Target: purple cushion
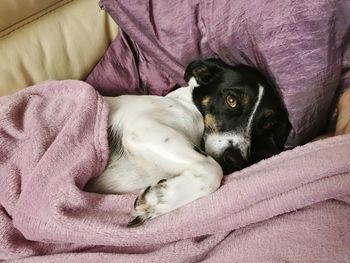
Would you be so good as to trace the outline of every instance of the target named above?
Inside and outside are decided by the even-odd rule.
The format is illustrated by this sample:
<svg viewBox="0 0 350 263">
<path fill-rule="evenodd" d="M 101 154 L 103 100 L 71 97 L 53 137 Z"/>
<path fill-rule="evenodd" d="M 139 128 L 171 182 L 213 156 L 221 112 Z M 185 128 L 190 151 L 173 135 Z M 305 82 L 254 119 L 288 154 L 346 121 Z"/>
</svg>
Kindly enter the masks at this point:
<svg viewBox="0 0 350 263">
<path fill-rule="evenodd" d="M 324 128 L 337 100 L 339 87 L 349 85 L 350 43 L 349 31 L 350 25 L 350 1 L 326 0 L 303 1 L 273 0 L 269 1 L 261 0 L 252 1 L 240 0 L 233 1 L 227 0 L 137 1 L 102 0 L 99 5 L 103 5 L 124 32 L 112 43 L 105 56 L 87 78 L 88 82 L 94 86 L 102 93 L 107 95 L 132 94 L 151 94 L 164 95 L 172 89 L 175 84 L 183 84 L 184 68 L 189 61 L 200 58 L 218 57 L 231 64 L 242 63 L 257 67 L 271 78 L 277 86 L 288 111 L 293 128 L 289 138 L 289 144 L 296 145 L 304 143 L 311 139 Z"/>
</svg>

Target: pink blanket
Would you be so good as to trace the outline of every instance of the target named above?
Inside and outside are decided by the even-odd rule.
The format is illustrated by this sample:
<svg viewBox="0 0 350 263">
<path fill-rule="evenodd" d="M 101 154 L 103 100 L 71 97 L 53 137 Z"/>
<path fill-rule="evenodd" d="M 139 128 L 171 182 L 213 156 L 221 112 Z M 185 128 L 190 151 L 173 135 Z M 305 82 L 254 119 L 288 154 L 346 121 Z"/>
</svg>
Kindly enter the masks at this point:
<svg viewBox="0 0 350 263">
<path fill-rule="evenodd" d="M 0 260 L 17 260 L 23 262 L 194 262 L 202 261 L 213 262 L 350 262 L 350 136 L 340 136 L 312 143 L 281 154 L 226 177 L 221 188 L 213 194 L 136 228 L 127 228 L 126 224 L 129 218 L 135 195 L 101 195 L 85 192 L 81 190 L 88 180 L 102 171 L 108 157 L 106 126 L 108 110 L 103 98 L 87 84 L 79 81 L 59 81 L 43 83 L 7 97 L 0 97 Z"/>
</svg>

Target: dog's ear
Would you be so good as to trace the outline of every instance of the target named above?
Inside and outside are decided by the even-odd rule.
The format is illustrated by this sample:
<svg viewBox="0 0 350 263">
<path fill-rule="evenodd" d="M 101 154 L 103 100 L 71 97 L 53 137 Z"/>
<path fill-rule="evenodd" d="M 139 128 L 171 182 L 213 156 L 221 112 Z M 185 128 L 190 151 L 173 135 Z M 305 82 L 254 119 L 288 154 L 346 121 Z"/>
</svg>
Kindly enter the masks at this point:
<svg viewBox="0 0 350 263">
<path fill-rule="evenodd" d="M 222 64 L 219 60 L 215 59 L 208 59 L 206 60 L 197 60 L 190 63 L 188 65 L 186 68 L 184 76 L 185 81 L 188 82 L 192 76 L 193 77 L 194 77 L 199 85 L 202 85 L 210 83 L 213 78 L 222 70 Z"/>
<path fill-rule="evenodd" d="M 291 130 L 292 126 L 288 119 L 287 114 L 283 115 L 285 116 L 280 117 L 278 124 L 278 126 L 274 129 L 272 137 L 275 145 L 278 149 L 283 150 L 284 148 L 285 143 Z"/>
<path fill-rule="evenodd" d="M 292 126 L 289 121 L 287 113 L 281 109 L 277 111 L 270 109 L 265 109 L 259 114 L 255 124 L 255 126 L 252 147 L 252 156 L 251 156 L 254 161 L 259 161 L 262 159 L 268 158 L 279 153 L 284 150 L 286 141 Z"/>
</svg>

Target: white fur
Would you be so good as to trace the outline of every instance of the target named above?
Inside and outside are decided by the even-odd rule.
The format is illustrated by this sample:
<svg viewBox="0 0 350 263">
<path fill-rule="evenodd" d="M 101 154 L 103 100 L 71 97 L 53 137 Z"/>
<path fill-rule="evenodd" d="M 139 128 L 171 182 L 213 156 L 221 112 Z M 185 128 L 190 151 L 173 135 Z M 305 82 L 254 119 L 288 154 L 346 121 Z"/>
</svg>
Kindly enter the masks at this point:
<svg viewBox="0 0 350 263">
<path fill-rule="evenodd" d="M 245 137 L 244 133 L 242 133 L 224 132 L 226 133 L 212 133 L 205 137 L 205 150 L 207 153 L 215 158 L 219 158 L 228 147 L 233 146 L 241 151 L 242 156 L 246 158 L 250 144 L 250 142 L 249 138 Z"/>
<path fill-rule="evenodd" d="M 264 92 L 264 87 L 262 85 L 258 84 L 259 88 L 258 95 L 258 97 L 251 114 L 249 118 L 245 133 L 251 135 L 252 126 L 254 117 L 258 107 L 259 106 L 263 96 Z"/>
<path fill-rule="evenodd" d="M 143 197 L 150 208 L 146 210 L 135 206 L 134 215 L 150 218 L 166 213 L 214 191 L 219 187 L 222 177 L 222 170 L 218 163 L 211 157 L 202 154 L 194 150 L 194 145 L 199 146 L 204 130 L 203 117 L 192 102 L 192 89 L 198 85 L 193 77 L 187 87 L 180 88 L 164 97 L 154 96 L 132 96 L 128 95 L 111 98 L 106 98 L 110 106 L 109 123 L 115 132 L 122 135 L 121 140 L 123 148 L 122 153 L 118 152 L 112 153 L 108 164 L 103 174 L 90 182 L 87 190 L 103 193 L 121 193 L 130 192 L 152 186 Z M 168 179 L 160 185 L 156 185 L 160 179 Z"/>
</svg>

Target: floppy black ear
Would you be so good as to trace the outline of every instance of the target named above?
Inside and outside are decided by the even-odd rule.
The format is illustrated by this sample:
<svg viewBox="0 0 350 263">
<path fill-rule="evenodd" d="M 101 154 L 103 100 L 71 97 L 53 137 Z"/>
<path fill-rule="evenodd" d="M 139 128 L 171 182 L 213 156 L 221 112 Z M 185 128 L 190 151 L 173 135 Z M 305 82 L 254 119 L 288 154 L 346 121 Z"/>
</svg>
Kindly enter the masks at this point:
<svg viewBox="0 0 350 263">
<path fill-rule="evenodd" d="M 278 149 L 283 150 L 284 148 L 284 146 L 289 134 L 292 127 L 292 126 L 289 121 L 287 115 L 285 115 L 280 119 L 278 127 L 274 130 L 273 135 L 273 140 L 275 145 Z"/>
<path fill-rule="evenodd" d="M 205 60 L 197 60 L 192 62 L 187 65 L 184 76 L 185 81 L 188 82 L 192 76 L 195 78 L 198 84 L 208 84 L 219 72 L 222 68 L 223 63 L 216 59 L 209 59 Z"/>
<path fill-rule="evenodd" d="M 262 116 L 257 120 L 254 133 L 253 140 L 251 147 L 251 157 L 252 163 L 254 163 L 280 153 L 280 152 L 284 150 L 285 143 L 292 127 L 288 119 L 288 115 L 285 111 L 281 110 L 280 112 L 276 112 L 269 116 L 263 116 L 267 114 L 261 114 Z M 272 112 L 272 110 L 267 110 L 268 112 Z"/>
</svg>

